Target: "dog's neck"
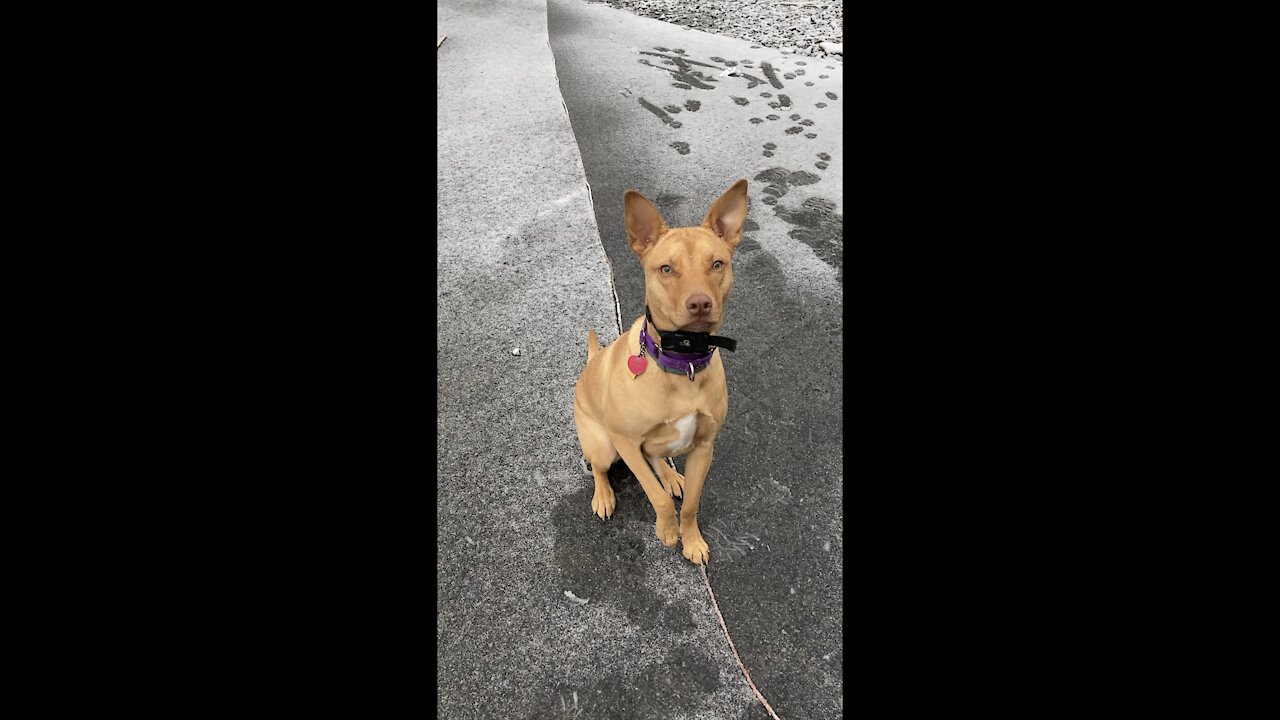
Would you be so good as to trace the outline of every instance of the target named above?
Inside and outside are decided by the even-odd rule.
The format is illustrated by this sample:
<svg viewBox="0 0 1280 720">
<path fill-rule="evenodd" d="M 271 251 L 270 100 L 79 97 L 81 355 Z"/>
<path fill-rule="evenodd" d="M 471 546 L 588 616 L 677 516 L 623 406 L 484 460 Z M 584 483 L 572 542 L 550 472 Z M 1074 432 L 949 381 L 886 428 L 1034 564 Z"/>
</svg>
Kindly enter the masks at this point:
<svg viewBox="0 0 1280 720">
<path fill-rule="evenodd" d="M 695 379 L 696 373 L 706 368 L 709 364 L 718 346 L 731 350 L 736 349 L 736 341 L 706 333 L 687 333 L 676 331 L 668 331 L 668 348 L 664 350 L 662 331 L 658 328 L 647 305 L 646 311 L 640 334 L 640 355 L 652 357 L 663 370 L 670 373 L 686 375 L 691 381 Z M 692 348 L 690 352 L 678 352 L 677 348 L 681 345 Z"/>
</svg>

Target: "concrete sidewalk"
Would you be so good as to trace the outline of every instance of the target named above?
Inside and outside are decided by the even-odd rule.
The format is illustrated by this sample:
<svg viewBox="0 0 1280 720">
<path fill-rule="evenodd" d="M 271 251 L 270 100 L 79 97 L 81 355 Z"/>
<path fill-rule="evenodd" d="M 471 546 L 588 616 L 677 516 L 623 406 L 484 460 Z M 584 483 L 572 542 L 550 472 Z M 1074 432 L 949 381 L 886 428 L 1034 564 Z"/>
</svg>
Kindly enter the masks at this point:
<svg viewBox="0 0 1280 720">
<path fill-rule="evenodd" d="M 494 2 L 446 0 L 438 4 L 437 35 L 449 37 L 437 51 L 438 150 L 437 351 L 438 365 L 437 718 L 753 718 L 762 715 L 730 654 L 696 568 L 654 537 L 651 512 L 636 484 L 617 484 L 618 516 L 606 523 L 590 514 L 591 483 L 581 470 L 572 417 L 572 386 L 585 360 L 585 331 L 593 326 L 606 343 L 619 333 L 610 267 L 600 238 L 579 152 L 561 97 L 547 35 L 545 0 Z"/>
</svg>

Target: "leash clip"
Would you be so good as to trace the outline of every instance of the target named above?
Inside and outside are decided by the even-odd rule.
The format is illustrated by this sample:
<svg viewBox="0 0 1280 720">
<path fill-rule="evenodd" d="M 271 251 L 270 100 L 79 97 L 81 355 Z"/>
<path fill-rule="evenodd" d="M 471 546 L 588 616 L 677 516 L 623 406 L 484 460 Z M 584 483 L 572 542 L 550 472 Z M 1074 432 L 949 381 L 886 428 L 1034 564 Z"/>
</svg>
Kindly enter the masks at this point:
<svg viewBox="0 0 1280 720">
<path fill-rule="evenodd" d="M 692 383 L 695 379 L 695 374 L 694 367 L 691 361 L 688 365 L 688 378 Z"/>
</svg>

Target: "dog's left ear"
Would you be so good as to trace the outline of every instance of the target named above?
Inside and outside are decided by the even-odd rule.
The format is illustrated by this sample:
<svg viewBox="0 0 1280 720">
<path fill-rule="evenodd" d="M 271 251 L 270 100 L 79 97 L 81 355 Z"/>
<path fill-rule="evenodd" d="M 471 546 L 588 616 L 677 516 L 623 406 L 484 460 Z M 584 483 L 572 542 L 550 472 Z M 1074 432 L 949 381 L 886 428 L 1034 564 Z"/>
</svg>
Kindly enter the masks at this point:
<svg viewBox="0 0 1280 720">
<path fill-rule="evenodd" d="M 742 228 L 746 218 L 749 203 L 747 191 L 748 184 L 746 179 L 740 179 L 731 188 L 713 203 L 704 220 L 704 226 L 713 231 L 728 243 L 732 252 L 740 242 Z"/>
</svg>

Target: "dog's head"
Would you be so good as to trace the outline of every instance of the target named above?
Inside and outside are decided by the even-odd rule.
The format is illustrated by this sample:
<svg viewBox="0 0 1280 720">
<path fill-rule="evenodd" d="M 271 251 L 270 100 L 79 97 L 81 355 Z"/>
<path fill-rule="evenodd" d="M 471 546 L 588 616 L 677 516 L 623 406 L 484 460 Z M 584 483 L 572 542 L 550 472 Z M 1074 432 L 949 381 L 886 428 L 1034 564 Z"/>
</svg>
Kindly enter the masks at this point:
<svg viewBox="0 0 1280 720">
<path fill-rule="evenodd" d="M 715 333 L 723 318 L 724 305 L 733 284 L 732 253 L 739 243 L 748 208 L 747 181 L 742 178 L 711 205 L 700 227 L 668 228 L 656 207 L 639 192 L 628 190 L 624 195 L 626 223 L 631 247 L 641 260 L 646 276 L 646 301 L 658 327 L 680 331 Z"/>
</svg>

